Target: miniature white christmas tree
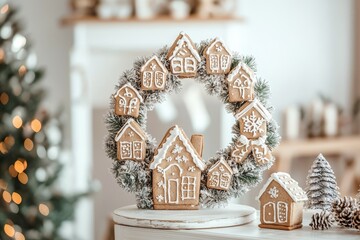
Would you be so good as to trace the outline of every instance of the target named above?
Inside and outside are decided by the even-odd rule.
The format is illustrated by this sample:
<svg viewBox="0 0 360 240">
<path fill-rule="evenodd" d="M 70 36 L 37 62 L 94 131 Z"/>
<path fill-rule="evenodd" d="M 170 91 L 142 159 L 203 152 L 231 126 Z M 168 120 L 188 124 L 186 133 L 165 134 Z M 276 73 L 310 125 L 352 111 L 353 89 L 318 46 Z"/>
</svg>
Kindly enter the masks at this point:
<svg viewBox="0 0 360 240">
<path fill-rule="evenodd" d="M 306 188 L 306 193 L 308 197 L 307 208 L 312 209 L 316 209 L 327 210 L 331 209 L 333 202 L 340 197 L 339 190 L 336 182 L 336 178 L 332 169 L 330 165 L 323 155 L 320 153 L 313 163 L 307 177 Z"/>
</svg>

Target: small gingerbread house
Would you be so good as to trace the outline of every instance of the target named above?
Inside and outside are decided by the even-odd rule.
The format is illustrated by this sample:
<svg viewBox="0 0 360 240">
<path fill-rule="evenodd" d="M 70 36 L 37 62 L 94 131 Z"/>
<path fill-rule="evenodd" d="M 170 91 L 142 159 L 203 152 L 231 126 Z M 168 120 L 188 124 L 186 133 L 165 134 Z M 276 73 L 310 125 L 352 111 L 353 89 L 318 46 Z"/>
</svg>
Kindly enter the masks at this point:
<svg viewBox="0 0 360 240">
<path fill-rule="evenodd" d="M 307 198 L 306 193 L 299 187 L 297 182 L 291 178 L 288 173 L 279 172 L 277 173 L 273 173 L 261 190 L 257 198 L 260 203 L 260 220 L 261 224 L 259 226 L 263 228 L 290 230 L 302 227 L 303 209 L 303 205 Z"/>
<path fill-rule="evenodd" d="M 237 112 L 235 116 L 239 122 L 240 128 L 240 134 L 244 136 L 249 139 L 256 139 L 260 137 L 265 137 L 267 129 L 267 124 L 271 119 L 271 115 L 267 109 L 262 105 L 260 101 L 254 99 L 254 101 L 243 104 Z"/>
<path fill-rule="evenodd" d="M 145 133 L 136 121 L 130 118 L 121 129 L 120 129 L 115 137 L 115 141 L 117 142 L 117 155 L 119 160 L 136 160 L 140 161 L 145 159 L 146 153 L 146 137 Z"/>
<path fill-rule="evenodd" d="M 195 77 L 197 73 L 197 66 L 201 59 L 196 49 L 195 45 L 187 34 L 181 32 L 173 44 L 168 51 L 167 58 L 170 62 L 170 69 L 173 74 L 184 78 Z"/>
<path fill-rule="evenodd" d="M 143 99 L 137 90 L 129 83 L 123 85 L 116 93 L 114 96 L 115 102 L 115 111 L 116 115 L 125 116 L 123 115 L 130 116 L 137 118 L 139 114 L 140 105 L 143 101 Z"/>
<path fill-rule="evenodd" d="M 221 40 L 217 38 L 215 38 L 208 46 L 204 51 L 204 55 L 206 59 L 206 69 L 208 74 L 225 74 L 229 73 L 231 65 L 231 54 L 229 50 Z"/>
<path fill-rule="evenodd" d="M 236 67 L 236 68 L 231 71 L 227 78 L 228 84 L 229 98 L 229 102 L 235 102 L 250 101 L 254 100 L 254 87 L 256 79 L 255 73 L 254 73 L 252 69 L 242 62 L 240 62 Z"/>
<path fill-rule="evenodd" d="M 164 65 L 160 62 L 159 58 L 155 55 L 147 61 L 141 68 L 140 70 L 141 74 L 141 89 L 144 90 L 162 90 L 165 88 L 165 84 L 168 72 Z"/>
<path fill-rule="evenodd" d="M 209 170 L 207 174 L 207 187 L 210 188 L 221 190 L 228 190 L 230 186 L 232 178 L 233 172 L 231 168 L 225 160 L 226 159 L 222 158 L 212 166 Z"/>
<path fill-rule="evenodd" d="M 190 142 L 183 130 L 176 125 L 168 130 L 155 152 L 154 157 L 150 165 L 150 169 L 152 169 L 152 177 L 153 195 L 154 209 L 198 209 L 199 205 L 200 184 L 201 172 L 207 167 L 201 158 L 202 152 L 202 136 L 197 135 L 193 135 Z"/>
</svg>

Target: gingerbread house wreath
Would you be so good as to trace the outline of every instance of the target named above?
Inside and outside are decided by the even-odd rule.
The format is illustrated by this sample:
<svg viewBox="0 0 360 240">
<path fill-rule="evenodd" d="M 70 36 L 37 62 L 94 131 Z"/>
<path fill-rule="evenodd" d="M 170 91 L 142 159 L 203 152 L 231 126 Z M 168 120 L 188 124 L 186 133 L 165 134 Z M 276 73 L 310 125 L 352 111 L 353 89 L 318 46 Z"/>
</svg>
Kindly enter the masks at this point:
<svg viewBox="0 0 360 240">
<path fill-rule="evenodd" d="M 206 70 L 208 74 L 225 74 L 229 73 L 231 65 L 231 54 L 229 50 L 221 40 L 217 38 L 215 38 L 204 51 L 204 55 L 206 59 Z"/>
<path fill-rule="evenodd" d="M 201 172 L 205 170 L 206 166 L 201 157 L 202 153 L 202 146 L 203 137 L 200 135 L 193 135 L 190 141 L 181 128 L 176 125 L 168 130 L 159 146 L 155 151 L 153 159 L 150 165 L 150 169 L 152 169 L 152 181 L 154 209 L 199 209 L 199 197 Z"/>
<path fill-rule="evenodd" d="M 118 160 L 135 160 L 140 161 L 145 159 L 146 153 L 146 137 L 145 133 L 136 121 L 130 118 L 121 129 L 120 129 L 115 137 L 115 141 L 117 142 L 117 152 Z"/>
<path fill-rule="evenodd" d="M 255 73 L 246 64 L 242 62 L 240 62 L 230 73 L 227 78 L 229 91 L 229 102 L 235 102 L 250 101 L 254 100 L 254 87 L 256 79 Z"/>
<path fill-rule="evenodd" d="M 140 70 L 141 74 L 141 89 L 144 90 L 163 90 L 165 87 L 166 80 L 168 72 L 164 65 L 160 62 L 159 58 L 155 55 L 147 61 L 141 68 Z"/>
<path fill-rule="evenodd" d="M 124 85 L 116 92 L 114 96 L 115 102 L 115 111 L 116 115 L 123 116 L 131 116 L 137 118 L 139 114 L 140 103 L 144 102 L 142 97 L 136 89 L 129 83 L 128 83 Z"/>
<path fill-rule="evenodd" d="M 168 51 L 167 58 L 170 62 L 170 66 L 171 72 L 179 77 L 187 78 L 191 77 L 195 77 L 197 73 L 197 66 L 201 59 L 199 54 L 196 49 L 195 45 L 187 34 L 181 32 L 173 44 Z"/>
<path fill-rule="evenodd" d="M 290 230 L 302 227 L 303 209 L 303 205 L 307 198 L 305 191 L 300 188 L 295 180 L 291 178 L 289 174 L 281 172 L 273 173 L 261 190 L 257 198 L 260 203 L 260 222 L 259 227 L 286 230 Z"/>
<path fill-rule="evenodd" d="M 240 134 L 244 136 L 249 139 L 255 139 L 266 136 L 267 127 L 267 123 L 271 120 L 271 115 L 269 111 L 262 105 L 260 101 L 257 99 L 251 102 L 247 102 L 243 105 L 241 107 L 237 112 L 235 116 L 239 122 L 240 126 Z"/>
<path fill-rule="evenodd" d="M 207 177 L 207 187 L 209 188 L 221 190 L 228 190 L 230 186 L 232 178 L 233 172 L 231 168 L 225 160 L 226 159 L 222 158 L 217 162 L 208 170 Z"/>
</svg>

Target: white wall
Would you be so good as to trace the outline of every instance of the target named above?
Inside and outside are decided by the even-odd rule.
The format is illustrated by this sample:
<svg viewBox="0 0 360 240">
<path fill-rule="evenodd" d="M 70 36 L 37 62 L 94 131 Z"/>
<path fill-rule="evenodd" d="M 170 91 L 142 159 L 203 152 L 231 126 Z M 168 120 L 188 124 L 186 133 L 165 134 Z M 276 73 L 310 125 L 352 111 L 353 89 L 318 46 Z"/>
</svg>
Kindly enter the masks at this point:
<svg viewBox="0 0 360 240">
<path fill-rule="evenodd" d="M 308 102 L 319 93 L 323 94 L 332 98 L 337 102 L 344 106 L 349 102 L 349 90 L 352 78 L 353 42 L 353 0 L 316 0 L 273 0 L 269 1 L 255 0 L 242 0 L 239 8 L 241 15 L 245 17 L 245 21 L 242 34 L 244 39 L 242 49 L 244 54 L 251 54 L 256 57 L 258 66 L 258 74 L 270 82 L 273 94 L 272 101 L 277 110 L 275 117 L 279 118 L 279 111 L 290 104 Z"/>
</svg>

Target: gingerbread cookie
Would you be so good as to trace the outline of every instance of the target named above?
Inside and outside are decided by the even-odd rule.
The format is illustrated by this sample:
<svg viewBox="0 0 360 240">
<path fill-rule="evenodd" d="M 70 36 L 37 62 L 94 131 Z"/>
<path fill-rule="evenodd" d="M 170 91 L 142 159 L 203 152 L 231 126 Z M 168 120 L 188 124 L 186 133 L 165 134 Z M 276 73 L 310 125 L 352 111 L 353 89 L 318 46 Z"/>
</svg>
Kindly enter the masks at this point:
<svg viewBox="0 0 360 240">
<path fill-rule="evenodd" d="M 145 159 L 146 153 L 146 137 L 145 133 L 136 121 L 130 118 L 125 124 L 118 132 L 114 140 L 117 142 L 117 155 L 119 160 L 136 160 L 140 161 Z"/>
<path fill-rule="evenodd" d="M 177 76 L 182 78 L 186 78 L 195 77 L 197 73 L 197 66 L 201 59 L 196 49 L 195 45 L 187 34 L 181 32 L 173 44 L 168 51 L 167 58 L 170 62 L 170 68 L 172 73 Z"/>
<path fill-rule="evenodd" d="M 115 111 L 116 115 L 123 116 L 131 116 L 137 118 L 139 114 L 140 105 L 143 101 L 143 99 L 139 93 L 131 84 L 127 83 L 128 84 L 123 85 L 116 93 L 114 96 L 115 102 Z"/>
<path fill-rule="evenodd" d="M 260 223 L 259 227 L 266 228 L 286 230 L 290 230 L 302 227 L 303 209 L 303 205 L 307 198 L 306 193 L 299 187 L 297 182 L 293 179 L 292 179 L 288 173 L 279 172 L 277 173 L 273 173 L 261 190 L 257 198 L 260 203 Z"/>
<path fill-rule="evenodd" d="M 229 189 L 232 179 L 233 172 L 231 168 L 228 164 L 224 159 L 225 158 L 222 158 L 212 166 L 209 170 L 207 174 L 207 187 L 209 188 L 221 190 L 225 190 L 225 191 Z"/>
<path fill-rule="evenodd" d="M 254 102 L 247 102 L 243 105 L 241 107 L 237 112 L 235 116 L 239 122 L 240 128 L 240 134 L 244 136 L 249 139 L 256 139 L 262 137 L 266 135 L 267 127 L 266 128 L 267 122 L 271 121 L 271 115 L 267 109 L 257 100 L 252 101 Z"/>
<path fill-rule="evenodd" d="M 198 135 L 192 137 L 192 142 L 188 139 L 183 130 L 176 125 L 168 130 L 159 146 L 155 151 L 153 159 L 150 165 L 150 169 L 152 169 L 152 182 L 154 209 L 198 209 L 199 205 L 199 196 L 201 172 L 207 167 L 201 158 L 203 137 Z"/>
<path fill-rule="evenodd" d="M 165 85 L 168 73 L 167 69 L 165 67 L 160 61 L 156 55 L 155 55 L 147 61 L 141 68 L 140 70 L 141 74 L 141 89 L 144 90 L 163 90 L 165 87 Z"/>
<path fill-rule="evenodd" d="M 215 38 L 208 46 L 208 47 L 204 49 L 204 54 L 206 61 L 206 70 L 208 74 L 226 74 L 230 72 L 231 62 L 231 54 L 229 50 L 222 41 L 217 38 Z"/>
<path fill-rule="evenodd" d="M 256 77 L 253 71 L 245 63 L 241 62 L 236 66 L 236 68 L 231 71 L 227 78 L 228 84 L 229 102 L 235 102 L 250 101 L 254 100 L 254 87 L 256 79 Z"/>
<path fill-rule="evenodd" d="M 238 163 L 240 163 L 244 161 L 248 156 L 252 150 L 251 143 L 245 136 L 241 135 L 238 142 L 236 142 L 234 147 L 233 148 L 231 153 L 231 157 Z"/>
</svg>

